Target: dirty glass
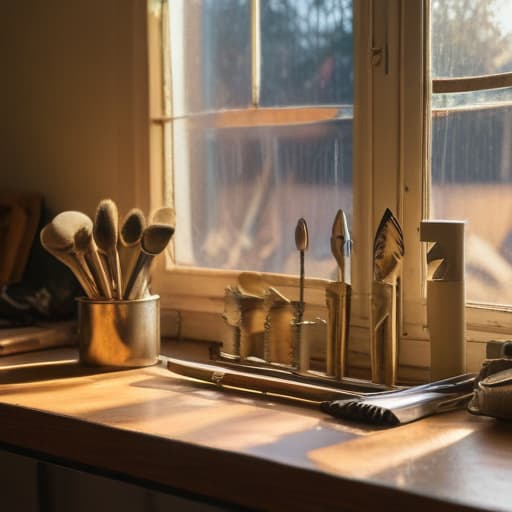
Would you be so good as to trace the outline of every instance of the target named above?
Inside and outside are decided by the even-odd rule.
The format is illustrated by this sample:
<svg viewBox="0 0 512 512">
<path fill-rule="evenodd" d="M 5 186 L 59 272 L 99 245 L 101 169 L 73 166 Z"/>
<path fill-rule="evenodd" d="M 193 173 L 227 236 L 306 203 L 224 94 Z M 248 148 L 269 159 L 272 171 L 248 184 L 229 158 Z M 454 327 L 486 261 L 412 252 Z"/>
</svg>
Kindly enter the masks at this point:
<svg viewBox="0 0 512 512">
<path fill-rule="evenodd" d="M 251 2 L 247 0 L 175 1 L 169 3 L 171 20 L 175 9 L 182 20 L 181 27 L 170 31 L 173 61 L 173 129 L 167 131 L 174 169 L 174 199 L 177 211 L 176 260 L 179 265 L 293 273 L 297 272 L 299 259 L 294 242 L 295 225 L 300 217 L 306 218 L 310 233 L 310 246 L 306 255 L 306 272 L 310 277 L 336 277 L 336 264 L 330 253 L 330 231 L 337 210 L 342 207 L 350 218 L 352 211 L 352 108 L 353 67 L 352 2 L 345 0 L 288 0 L 260 2 L 261 93 L 259 106 L 251 106 Z M 184 69 L 182 81 L 175 69 Z"/>
<path fill-rule="evenodd" d="M 512 304 L 512 87 L 450 94 L 434 94 L 433 99 L 431 174 L 431 218 L 467 220 L 466 267 L 466 293 L 469 301 L 495 304 Z M 431 23 L 432 66 L 434 78 L 465 77 L 508 72 L 512 71 L 512 3 L 498 0 L 439 0 L 432 3 Z"/>
</svg>

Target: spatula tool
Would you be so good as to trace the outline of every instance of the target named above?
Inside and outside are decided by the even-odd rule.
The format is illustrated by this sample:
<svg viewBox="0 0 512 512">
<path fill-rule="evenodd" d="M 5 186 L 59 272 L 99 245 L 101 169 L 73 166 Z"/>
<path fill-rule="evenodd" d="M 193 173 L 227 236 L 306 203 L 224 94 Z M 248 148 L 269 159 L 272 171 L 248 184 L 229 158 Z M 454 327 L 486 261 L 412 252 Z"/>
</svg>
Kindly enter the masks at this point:
<svg viewBox="0 0 512 512">
<path fill-rule="evenodd" d="M 338 281 L 328 284 L 326 288 L 326 300 L 329 314 L 327 332 L 326 367 L 327 374 L 341 380 L 346 372 L 350 315 L 351 283 L 351 255 L 352 243 L 345 213 L 340 209 L 337 213 L 333 223 L 330 242 L 331 246 L 331 251 L 338 265 Z"/>
<path fill-rule="evenodd" d="M 404 244 L 403 233 L 398 221 L 390 210 L 386 209 L 380 223 L 375 236 L 373 249 L 374 261 L 374 278 L 372 286 L 372 299 L 370 345 L 371 371 L 373 382 L 392 386 L 396 384 L 397 362 L 397 323 L 398 319 L 397 306 L 397 282 L 404 253 Z"/>
</svg>

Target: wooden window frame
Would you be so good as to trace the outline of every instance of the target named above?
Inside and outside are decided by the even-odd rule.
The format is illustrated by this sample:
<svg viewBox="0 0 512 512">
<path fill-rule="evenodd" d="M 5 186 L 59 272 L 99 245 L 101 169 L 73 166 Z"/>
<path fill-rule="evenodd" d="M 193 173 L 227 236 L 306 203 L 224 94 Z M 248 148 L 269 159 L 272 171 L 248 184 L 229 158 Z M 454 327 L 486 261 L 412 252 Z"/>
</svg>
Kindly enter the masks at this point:
<svg viewBox="0 0 512 512">
<path fill-rule="evenodd" d="M 429 347 L 425 299 L 425 247 L 419 240 L 418 227 L 421 219 L 428 216 L 429 196 L 430 101 L 432 90 L 439 92 L 440 88 L 467 87 L 469 82 L 431 81 L 428 42 L 430 0 L 358 0 L 354 5 L 354 60 L 355 72 L 354 95 L 354 214 L 353 237 L 359 245 L 358 256 L 359 266 L 353 269 L 354 292 L 365 293 L 370 291 L 373 236 L 385 207 L 393 209 L 403 226 L 407 254 L 402 272 L 403 292 L 401 296 L 400 363 L 403 378 L 410 380 L 428 380 Z M 171 336 L 209 340 L 221 340 L 225 330 L 222 318 L 224 289 L 236 282 L 239 271 L 178 267 L 173 264 L 172 253 L 166 258 L 161 258 L 154 271 L 153 286 L 162 298 L 162 332 Z M 166 20 L 166 1 L 149 13 L 150 123 L 150 205 L 154 208 L 173 201 L 174 191 L 166 169 L 172 168 L 172 151 L 166 131 L 172 131 L 172 107 L 169 103 L 172 86 L 162 53 L 168 46 Z M 469 304 L 467 310 L 468 369 L 477 368 L 485 352 L 485 340 L 502 338 L 512 327 L 512 308 L 498 308 Z M 223 115 L 212 114 L 212 123 L 228 122 L 229 116 L 249 116 L 254 122 L 267 121 L 273 109 L 248 110 Z M 307 299 L 316 304 L 323 304 L 323 279 L 307 279 Z M 274 284 L 291 290 L 297 287 L 298 277 L 273 274 L 268 279 Z M 301 109 L 305 116 L 314 113 L 306 109 Z M 486 76 L 479 83 L 489 83 Z"/>
</svg>

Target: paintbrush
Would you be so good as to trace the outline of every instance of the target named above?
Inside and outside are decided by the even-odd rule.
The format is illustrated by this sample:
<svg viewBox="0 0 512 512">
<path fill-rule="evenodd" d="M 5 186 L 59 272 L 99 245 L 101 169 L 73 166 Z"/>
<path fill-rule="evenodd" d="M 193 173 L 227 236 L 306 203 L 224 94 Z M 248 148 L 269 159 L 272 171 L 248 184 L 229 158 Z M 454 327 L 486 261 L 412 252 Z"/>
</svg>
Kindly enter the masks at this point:
<svg viewBox="0 0 512 512">
<path fill-rule="evenodd" d="M 72 271 L 86 294 L 90 298 L 94 298 L 98 296 L 98 290 L 88 268 L 82 259 L 78 258 L 74 250 L 74 239 L 63 240 L 62 237 L 55 233 L 53 225 L 50 223 L 43 228 L 40 233 L 40 238 L 41 244 L 47 251 L 64 264 Z"/>
<path fill-rule="evenodd" d="M 84 213 L 77 211 L 66 211 L 59 214 L 53 219 L 52 224 L 56 233 L 60 233 L 61 236 L 73 240 L 75 254 L 82 264 L 88 268 L 94 280 L 100 295 L 106 298 L 111 298 L 111 293 L 109 284 L 102 264 L 98 255 L 97 248 L 92 236 L 93 224 L 91 219 Z"/>
<path fill-rule="evenodd" d="M 76 254 L 83 254 L 86 262 L 100 293 L 101 297 L 108 299 L 112 298 L 111 288 L 104 268 L 99 255 L 92 233 L 92 220 L 89 225 L 81 227 L 75 234 L 74 239 Z"/>
<path fill-rule="evenodd" d="M 174 233 L 174 226 L 165 224 L 152 224 L 145 228 L 140 242 L 141 250 L 132 272 L 128 279 L 125 291 L 125 299 L 132 299 L 139 298 L 146 289 L 148 285 L 150 268 L 155 256 L 161 253 L 166 247 Z"/>
<path fill-rule="evenodd" d="M 140 253 L 140 242 L 146 223 L 144 214 L 139 208 L 133 208 L 128 212 L 123 220 L 119 234 L 118 245 L 118 250 L 121 268 L 121 274 L 123 277 L 123 287 L 126 288 L 128 277 L 132 272 Z M 123 290 L 123 298 L 125 295 L 125 290 Z"/>
<path fill-rule="evenodd" d="M 115 298 L 122 299 L 122 283 L 119 256 L 117 249 L 118 235 L 118 212 L 116 204 L 110 199 L 105 199 L 100 202 L 97 208 L 94 222 L 93 233 L 94 239 L 100 252 L 104 255 L 110 280 L 113 285 Z"/>
<path fill-rule="evenodd" d="M 174 208 L 168 207 L 161 207 L 156 210 L 151 214 L 150 219 L 150 224 L 165 224 L 175 226 L 176 224 L 176 214 Z"/>
</svg>

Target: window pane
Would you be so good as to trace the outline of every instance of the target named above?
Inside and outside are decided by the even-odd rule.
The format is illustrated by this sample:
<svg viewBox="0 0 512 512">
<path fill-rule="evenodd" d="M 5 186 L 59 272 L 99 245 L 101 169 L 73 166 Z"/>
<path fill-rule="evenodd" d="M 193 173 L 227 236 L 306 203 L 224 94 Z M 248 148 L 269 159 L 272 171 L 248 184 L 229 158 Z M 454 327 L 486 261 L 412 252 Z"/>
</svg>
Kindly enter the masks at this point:
<svg viewBox="0 0 512 512">
<path fill-rule="evenodd" d="M 336 264 L 330 253 L 330 234 L 332 222 L 338 208 L 342 207 L 350 215 L 352 208 L 351 166 L 352 158 L 352 118 L 308 124 L 256 127 L 204 128 L 185 120 L 176 122 L 175 133 L 187 132 L 192 151 L 182 156 L 190 170 L 187 179 L 176 173 L 177 205 L 176 255 L 178 264 L 218 268 L 228 268 L 291 273 L 298 271 L 298 254 L 295 248 L 294 233 L 297 220 L 302 216 L 307 220 L 310 234 L 310 245 L 306 258 L 308 276 L 336 278 Z M 186 241 L 187 229 L 181 229 L 189 223 L 192 236 Z M 174 163 L 179 170 L 185 163 L 182 159 Z"/>
<path fill-rule="evenodd" d="M 167 132 L 168 147 L 172 147 L 174 198 L 177 213 L 176 260 L 179 265 L 297 273 L 299 260 L 294 241 L 295 224 L 300 217 L 306 218 L 310 233 L 310 245 L 306 258 L 308 276 L 336 277 L 336 263 L 330 252 L 330 231 L 337 210 L 342 207 L 350 218 L 352 209 L 352 4 L 346 0 L 260 1 L 262 65 L 261 109 L 248 108 L 251 101 L 251 3 L 247 0 L 217 0 L 187 1 L 173 0 L 170 5 L 173 85 L 173 128 Z M 185 79 L 180 81 L 179 65 L 181 53 Z M 325 104 L 333 104 L 327 108 L 315 108 Z"/>
<path fill-rule="evenodd" d="M 433 0 L 431 16 L 432 30 L 432 42 L 431 46 L 432 60 L 432 74 L 434 78 L 443 77 L 459 77 L 508 72 L 512 71 L 512 3 L 508 0 Z"/>
<path fill-rule="evenodd" d="M 251 79 L 250 20 L 250 0 L 171 0 L 170 31 L 171 42 L 173 93 L 173 115 L 178 116 L 210 110 L 245 107 L 250 103 Z"/>
<path fill-rule="evenodd" d="M 432 106 L 434 110 L 438 111 L 437 116 L 441 115 L 440 111 L 458 108 L 462 108 L 466 110 L 477 108 L 480 109 L 484 106 L 494 106 L 505 103 L 512 102 L 512 88 L 497 89 L 460 93 L 438 94 L 434 94 L 432 100 Z"/>
<path fill-rule="evenodd" d="M 432 130 L 432 209 L 431 214 L 432 218 L 464 219 L 468 221 L 468 241 L 466 249 L 467 297 L 473 301 L 507 304 L 512 304 L 512 103 L 497 104 L 486 100 L 485 92 L 475 93 L 483 106 L 470 105 L 465 108 L 434 109 Z M 450 95 L 445 95 L 444 102 L 449 104 L 460 103 L 460 100 L 450 99 Z M 495 91 L 488 91 L 491 98 L 495 96 Z M 512 95 L 510 88 L 502 93 Z"/>
<path fill-rule="evenodd" d="M 512 305 L 512 88 L 453 94 L 437 94 L 433 95 L 431 217 L 467 220 L 466 269 L 467 297 L 469 301 Z M 504 0 L 433 0 L 432 5 L 431 27 L 432 67 L 434 77 L 459 77 L 508 72 L 512 71 L 512 3 Z"/>
<path fill-rule="evenodd" d="M 314 104 L 352 104 L 353 65 L 352 8 L 352 0 L 311 0 L 289 1 L 261 1 L 262 70 L 261 104 L 267 106 L 280 106 Z"/>
</svg>

